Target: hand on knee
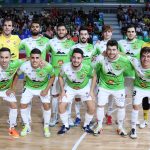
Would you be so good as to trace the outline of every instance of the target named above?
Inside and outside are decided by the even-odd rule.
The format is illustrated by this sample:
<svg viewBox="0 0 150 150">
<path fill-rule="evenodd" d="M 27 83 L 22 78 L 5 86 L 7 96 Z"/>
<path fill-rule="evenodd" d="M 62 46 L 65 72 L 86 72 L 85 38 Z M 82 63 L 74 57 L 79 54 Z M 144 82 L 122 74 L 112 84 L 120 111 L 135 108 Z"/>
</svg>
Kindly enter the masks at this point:
<svg viewBox="0 0 150 150">
<path fill-rule="evenodd" d="M 17 103 L 13 102 L 10 103 L 10 108 L 13 109 L 17 109 Z"/>
<path fill-rule="evenodd" d="M 22 109 L 26 109 L 28 106 L 28 104 L 21 104 L 20 107 Z"/>
<path fill-rule="evenodd" d="M 44 110 L 49 110 L 50 108 L 50 104 L 48 103 L 43 103 L 43 106 Z"/>
</svg>

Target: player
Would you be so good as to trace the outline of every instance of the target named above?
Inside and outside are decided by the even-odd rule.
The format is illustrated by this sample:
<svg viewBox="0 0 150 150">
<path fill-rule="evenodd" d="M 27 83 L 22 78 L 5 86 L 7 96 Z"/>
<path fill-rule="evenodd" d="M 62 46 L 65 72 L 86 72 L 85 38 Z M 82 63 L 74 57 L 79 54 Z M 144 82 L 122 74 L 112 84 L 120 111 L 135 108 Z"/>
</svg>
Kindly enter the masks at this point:
<svg viewBox="0 0 150 150">
<path fill-rule="evenodd" d="M 102 28 L 102 36 L 103 40 L 99 42 L 97 42 L 94 46 L 96 56 L 97 55 L 104 55 L 104 54 L 106 50 L 106 46 L 108 41 L 112 39 L 113 30 L 111 26 L 109 25 L 104 25 Z M 112 117 L 111 115 L 113 107 L 113 98 L 111 97 L 109 97 L 108 108 L 108 110 L 105 116 L 106 118 L 106 123 L 107 125 L 111 125 L 112 123 Z M 98 73 L 98 70 L 97 71 Z M 98 74 L 97 75 L 98 77 Z"/>
<path fill-rule="evenodd" d="M 131 70 L 130 74 L 133 75 L 132 72 L 132 68 L 127 58 L 119 54 L 117 41 L 113 40 L 109 40 L 107 44 L 106 55 L 107 56 L 98 56 L 94 65 L 96 69 L 99 68 L 99 82 L 98 95 L 97 114 L 98 124 L 96 128 L 94 130 L 94 135 L 96 135 L 101 134 L 103 129 L 102 125 L 104 116 L 104 107 L 107 102 L 108 104 L 108 99 L 111 94 L 114 97 L 116 105 L 118 108 L 117 117 L 118 127 L 117 131 L 119 135 L 123 136 L 127 136 L 127 134 L 123 127 L 123 123 L 125 116 L 125 110 L 124 106 L 125 102 L 125 97 L 124 78 L 124 72 Z"/>
<path fill-rule="evenodd" d="M 59 87 L 58 81 L 58 77 L 60 70 L 61 66 L 66 62 L 69 62 L 70 60 L 70 49 L 74 44 L 75 43 L 71 40 L 67 39 L 67 30 L 65 24 L 61 23 L 57 25 L 57 36 L 50 40 L 47 46 L 47 48 L 50 52 L 51 56 L 51 63 L 54 69 L 56 77 L 51 91 L 52 98 L 52 102 L 53 116 L 50 122 L 50 126 L 55 126 L 58 121 L 58 97 L 60 92 Z"/>
<path fill-rule="evenodd" d="M 62 120 L 63 125 L 59 131 L 58 130 L 58 134 L 62 134 L 66 133 L 69 129 L 68 113 L 66 110 L 67 105 L 68 103 L 72 103 L 72 101 L 77 95 L 83 101 L 86 103 L 87 107 L 87 111 L 85 115 L 85 119 L 83 127 L 84 131 L 88 133 L 92 133 L 94 132 L 90 129 L 89 124 L 93 117 L 95 108 L 93 99 L 94 100 L 95 99 L 94 94 L 94 90 L 96 83 L 96 76 L 94 72 L 94 71 L 90 65 L 85 65 L 87 64 L 82 63 L 83 59 L 83 52 L 81 49 L 77 48 L 76 47 L 73 51 L 72 55 L 71 62 L 67 63 L 62 66 L 59 78 L 59 81 L 61 89 L 61 95 L 59 106 L 60 119 Z M 88 81 L 92 78 L 92 84 Z"/>
<path fill-rule="evenodd" d="M 18 73 L 20 74 L 22 73 L 25 75 L 26 81 L 24 88 L 24 91 L 21 98 L 21 115 L 24 125 L 25 125 L 21 132 L 21 136 L 25 136 L 32 131 L 31 130 L 28 114 L 28 105 L 31 101 L 33 96 L 39 96 L 43 105 L 43 109 L 44 127 L 44 133 L 45 137 L 50 137 L 49 124 L 51 114 L 50 103 L 50 90 L 52 83 L 53 85 L 54 78 L 54 74 L 53 69 L 51 65 L 47 63 L 42 67 L 41 66 L 41 58 L 42 60 L 41 51 L 38 49 L 36 48 L 32 50 L 30 54 L 30 60 L 22 64 Z M 49 74 L 51 78 L 50 79 L 48 78 Z"/>
<path fill-rule="evenodd" d="M 82 26 L 81 28 L 80 26 L 79 35 L 79 43 L 74 45 L 71 49 L 72 51 L 75 48 L 80 48 L 83 52 L 84 57 L 83 62 L 84 63 L 87 65 L 91 65 L 91 63 L 96 54 L 95 55 L 95 51 L 94 48 L 92 44 L 88 43 L 89 35 L 88 31 L 86 27 Z M 76 118 L 73 125 L 77 126 L 79 125 L 81 121 L 80 110 L 81 102 L 79 98 L 75 98 L 75 102 L 76 100 L 75 104 Z M 71 115 L 71 111 L 70 109 L 70 113 Z M 70 114 L 69 118 L 71 116 Z"/>
<path fill-rule="evenodd" d="M 12 32 L 14 28 L 14 23 L 12 19 L 6 18 L 8 19 L 4 19 L 3 24 L 3 33 L 0 37 L 0 48 L 5 47 L 10 49 L 11 53 L 11 60 L 15 60 L 19 58 L 19 51 L 20 37 L 19 39 L 18 35 L 12 35 Z"/>
<path fill-rule="evenodd" d="M 22 40 L 19 46 L 19 50 L 24 50 L 26 55 L 27 60 L 28 59 L 30 58 L 30 54 L 32 50 L 32 49 L 36 48 L 40 50 L 41 52 L 42 59 L 45 60 L 46 58 L 47 48 L 47 44 L 49 41 L 49 39 L 45 37 L 40 34 L 41 30 L 41 26 L 39 21 L 37 20 L 32 20 L 30 31 L 31 31 L 31 37 L 27 38 Z M 29 115 L 29 119 L 31 123 L 31 110 L 32 104 L 29 104 L 28 107 Z"/>
<path fill-rule="evenodd" d="M 17 116 L 17 101 L 15 95 L 15 89 L 17 78 L 16 73 L 22 62 L 21 60 L 12 60 L 11 62 L 11 52 L 9 48 L 6 48 L 4 47 L 0 49 L 0 97 L 2 97 L 4 101 L 5 100 L 9 102 L 9 126 L 10 124 L 9 131 L 9 135 L 10 135 L 15 138 L 19 138 L 19 135 L 15 128 Z"/>
<path fill-rule="evenodd" d="M 131 115 L 131 128 L 132 128 L 130 132 L 130 137 L 133 139 L 137 138 L 136 127 L 136 123 L 138 118 L 139 106 L 141 104 L 144 97 L 148 97 L 149 100 L 150 96 L 150 49 L 149 47 L 145 47 L 141 49 L 140 56 L 140 60 L 139 60 L 135 58 L 130 58 L 130 60 L 134 68 L 135 72 L 135 79 L 137 80 L 134 80 L 134 89 L 133 96 L 134 94 L 133 101 L 133 109 Z"/>
</svg>

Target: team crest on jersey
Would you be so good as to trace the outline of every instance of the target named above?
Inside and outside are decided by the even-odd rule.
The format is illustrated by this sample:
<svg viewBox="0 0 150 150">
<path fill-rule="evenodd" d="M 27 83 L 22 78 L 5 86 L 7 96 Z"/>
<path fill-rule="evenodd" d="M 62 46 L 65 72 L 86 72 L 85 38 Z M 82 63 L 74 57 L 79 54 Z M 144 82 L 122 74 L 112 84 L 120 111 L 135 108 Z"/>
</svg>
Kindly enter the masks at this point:
<svg viewBox="0 0 150 150">
<path fill-rule="evenodd" d="M 118 64 L 116 64 L 113 66 L 115 70 L 121 70 L 121 66 Z"/>
</svg>

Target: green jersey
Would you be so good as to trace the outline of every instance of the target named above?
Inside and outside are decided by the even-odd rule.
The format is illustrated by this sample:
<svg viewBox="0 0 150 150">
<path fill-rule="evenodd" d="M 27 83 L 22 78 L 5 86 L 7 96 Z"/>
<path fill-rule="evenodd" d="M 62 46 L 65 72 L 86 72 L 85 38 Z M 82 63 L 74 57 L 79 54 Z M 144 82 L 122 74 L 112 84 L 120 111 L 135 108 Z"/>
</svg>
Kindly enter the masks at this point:
<svg viewBox="0 0 150 150">
<path fill-rule="evenodd" d="M 133 65 L 135 71 L 135 75 L 134 86 L 142 89 L 149 90 L 150 90 L 150 68 L 148 69 L 144 69 L 141 64 L 140 60 L 139 60 L 135 58 L 129 57 L 130 60 L 132 65 Z"/>
<path fill-rule="evenodd" d="M 96 61 L 97 62 L 93 64 L 95 68 L 99 70 L 99 86 L 106 89 L 113 90 L 119 90 L 124 89 L 124 77 L 123 73 L 127 71 L 130 72 L 130 76 L 133 77 L 134 77 L 134 72 L 131 65 L 129 59 L 128 61 L 127 57 L 120 55 L 119 56 L 116 60 L 110 61 L 108 58 L 101 55 L 97 57 Z"/>
<path fill-rule="evenodd" d="M 0 91 L 2 91 L 10 88 L 12 84 L 14 76 L 18 69 L 21 65 L 23 62 L 22 60 L 17 60 L 19 59 L 10 61 L 9 66 L 8 65 L 7 69 L 3 70 L 5 69 L 2 69 L 1 65 L 0 67 Z"/>
<path fill-rule="evenodd" d="M 91 65 L 92 59 L 93 61 L 94 54 L 95 54 L 93 45 L 88 43 L 84 44 L 78 43 L 79 44 L 75 44 L 71 49 L 72 50 L 75 48 L 80 48 L 83 52 L 84 58 L 83 63 L 88 64 L 86 65 Z"/>
<path fill-rule="evenodd" d="M 126 38 L 125 40 L 121 40 L 117 43 L 119 43 L 119 50 L 127 55 L 132 56 L 130 57 L 135 57 L 139 58 L 140 54 L 140 51 L 144 43 L 144 41 L 137 39 L 131 40 L 133 41 L 128 41 Z"/>
<path fill-rule="evenodd" d="M 70 62 L 70 56 L 71 54 L 70 49 L 74 44 L 75 43 L 71 40 L 66 39 L 62 40 L 60 40 L 56 37 L 52 39 L 51 39 L 48 44 L 47 48 L 50 50 L 51 56 L 51 63 L 54 69 L 56 77 L 57 76 L 58 76 L 60 72 L 60 69 L 62 65 L 63 64 L 67 62 Z"/>
<path fill-rule="evenodd" d="M 46 59 L 46 53 L 47 53 L 46 49 L 47 51 L 46 47 L 49 40 L 48 38 L 42 36 L 40 37 L 36 38 L 38 39 L 31 38 L 33 37 L 27 38 L 22 40 L 19 47 L 20 50 L 25 50 L 26 54 L 26 57 L 30 57 L 30 52 L 31 54 L 32 49 L 36 48 L 40 50 L 42 54 L 43 55 L 41 55 L 44 60 Z"/>
<path fill-rule="evenodd" d="M 41 68 L 34 69 L 31 65 L 31 62 L 29 61 L 26 62 L 21 65 L 19 72 L 18 70 L 18 74 L 22 74 L 22 72 L 25 76 L 26 84 L 25 82 L 25 87 L 35 90 L 42 90 L 46 88 L 48 84 L 49 76 L 49 75 L 51 76 L 55 75 L 54 74 L 53 68 L 48 62 L 45 67 Z"/>
<path fill-rule="evenodd" d="M 78 70 L 74 70 L 72 66 L 72 63 L 70 62 L 65 64 L 64 64 L 61 69 L 60 74 L 60 76 L 64 77 L 65 79 L 66 84 L 70 87 L 74 89 L 81 89 L 85 87 L 86 86 L 93 75 L 94 73 L 94 69 L 89 65 L 87 65 L 83 63 L 80 69 Z"/>
<path fill-rule="evenodd" d="M 105 51 L 106 51 L 106 47 L 107 43 L 109 40 L 104 40 L 100 41 L 100 43 L 96 43 L 94 46 L 95 52 L 96 55 L 100 55 L 101 54 Z"/>
</svg>

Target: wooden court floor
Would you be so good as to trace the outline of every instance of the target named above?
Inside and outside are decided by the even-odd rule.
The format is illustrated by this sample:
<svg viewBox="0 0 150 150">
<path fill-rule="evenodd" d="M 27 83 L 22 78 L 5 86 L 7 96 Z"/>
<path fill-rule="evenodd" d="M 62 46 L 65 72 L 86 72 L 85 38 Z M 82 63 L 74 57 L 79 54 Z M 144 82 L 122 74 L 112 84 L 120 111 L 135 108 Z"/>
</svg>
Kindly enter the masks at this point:
<svg viewBox="0 0 150 150">
<path fill-rule="evenodd" d="M 41 112 L 39 99 L 35 98 L 33 99 L 32 118 L 32 130 L 31 134 L 30 134 L 25 137 L 21 137 L 18 139 L 11 138 L 8 134 L 8 126 L 7 122 L 8 116 L 8 108 L 6 102 L 1 100 L 0 103 L 0 150 L 150 150 L 150 125 L 144 129 L 139 129 L 137 126 L 138 139 L 133 140 L 128 137 L 124 138 L 117 135 L 116 130 L 116 126 L 115 122 L 116 118 L 116 109 L 114 106 L 113 117 L 113 125 L 109 125 L 104 124 L 104 129 L 103 134 L 95 137 L 95 136 L 84 133 L 81 129 L 81 127 L 75 127 L 70 129 L 68 133 L 62 136 L 56 134 L 61 124 L 60 122 L 56 127 L 50 127 L 51 133 L 51 138 L 45 138 L 43 134 L 42 118 L 42 114 Z M 127 99 L 125 126 L 127 131 L 131 130 L 130 129 L 131 104 L 131 99 Z M 16 86 L 17 86 L 17 98 L 19 103 L 22 86 L 22 81 L 19 81 Z M 18 126 L 17 128 L 20 133 L 21 130 L 21 122 L 20 113 L 19 111 L 18 122 Z M 82 122 L 84 119 L 84 106 L 81 110 L 82 114 Z M 139 120 L 142 121 L 142 108 L 139 114 Z M 72 116 L 75 117 L 74 110 L 73 106 L 73 112 Z"/>
</svg>

